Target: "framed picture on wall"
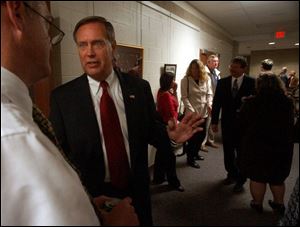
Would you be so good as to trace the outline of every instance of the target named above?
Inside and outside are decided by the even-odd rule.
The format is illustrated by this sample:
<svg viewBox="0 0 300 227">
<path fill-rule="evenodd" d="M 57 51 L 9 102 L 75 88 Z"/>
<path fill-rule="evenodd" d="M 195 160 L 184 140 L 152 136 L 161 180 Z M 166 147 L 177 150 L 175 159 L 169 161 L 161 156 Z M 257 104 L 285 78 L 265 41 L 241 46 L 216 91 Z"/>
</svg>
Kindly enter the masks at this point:
<svg viewBox="0 0 300 227">
<path fill-rule="evenodd" d="M 177 65 L 175 64 L 165 64 L 164 67 L 164 72 L 169 72 L 174 73 L 175 77 L 176 75 L 176 71 Z"/>
<path fill-rule="evenodd" d="M 115 67 L 116 67 L 122 72 L 127 73 L 131 75 L 140 77 L 141 79 L 143 76 L 143 51 L 144 51 L 143 47 L 129 45 L 123 44 L 117 44 L 114 56 L 115 58 L 115 63 L 114 61 Z"/>
</svg>

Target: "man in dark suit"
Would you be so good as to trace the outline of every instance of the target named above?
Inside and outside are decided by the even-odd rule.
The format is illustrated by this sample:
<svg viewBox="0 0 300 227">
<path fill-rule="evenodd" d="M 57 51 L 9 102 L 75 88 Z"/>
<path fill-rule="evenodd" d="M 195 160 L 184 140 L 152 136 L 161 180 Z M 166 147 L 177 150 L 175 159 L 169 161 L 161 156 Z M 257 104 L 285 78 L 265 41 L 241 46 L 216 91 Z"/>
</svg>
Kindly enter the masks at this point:
<svg viewBox="0 0 300 227">
<path fill-rule="evenodd" d="M 149 186 L 148 159 L 148 144 L 160 145 L 162 139 L 169 135 L 170 142 L 182 143 L 196 132 L 202 130 L 197 126 L 201 123 L 198 116 L 192 115 L 187 116 L 182 123 L 178 125 L 175 121 L 170 121 L 167 129 L 155 119 L 155 106 L 150 86 L 148 82 L 142 79 L 124 74 L 117 70 L 113 71 L 113 54 L 116 44 L 113 26 L 105 18 L 93 16 L 85 18 L 78 22 L 74 29 L 73 36 L 78 48 L 81 63 L 85 74 L 55 89 L 51 95 L 51 108 L 50 117 L 55 131 L 64 151 L 81 173 L 81 178 L 87 189 L 92 196 L 104 195 L 121 198 L 128 196 L 132 197 L 134 206 L 139 218 L 141 225 L 152 225 L 151 208 Z M 122 148 L 117 149 L 117 157 L 124 157 L 121 163 L 126 162 L 129 168 L 120 171 L 121 165 L 115 165 L 111 159 L 111 146 L 119 146 L 122 142 Z M 110 126 L 115 128 L 115 119 L 108 122 L 103 118 L 110 118 L 113 112 L 117 114 L 118 130 L 122 138 L 118 140 L 116 132 L 112 132 L 111 136 L 106 136 Z M 110 99 L 114 102 L 114 111 L 104 111 L 101 107 L 105 95 L 105 100 Z M 120 177 L 118 181 L 113 181 L 115 171 L 129 177 Z M 123 185 L 117 185 L 123 181 Z"/>
<path fill-rule="evenodd" d="M 242 102 L 243 98 L 254 94 L 255 90 L 255 79 L 252 78 L 245 75 L 245 71 L 247 67 L 247 62 L 245 58 L 238 55 L 237 57 L 233 58 L 230 65 L 230 76 L 220 79 L 217 85 L 213 101 L 212 112 L 212 128 L 214 132 L 218 132 L 218 124 L 220 111 L 222 110 L 221 117 L 221 123 L 225 168 L 227 172 L 227 177 L 224 182 L 225 186 L 237 182 L 233 189 L 235 193 L 243 191 L 243 185 L 246 181 L 246 178 L 241 175 L 238 166 L 238 161 L 240 150 L 240 139 L 238 131 L 238 115 Z"/>
</svg>

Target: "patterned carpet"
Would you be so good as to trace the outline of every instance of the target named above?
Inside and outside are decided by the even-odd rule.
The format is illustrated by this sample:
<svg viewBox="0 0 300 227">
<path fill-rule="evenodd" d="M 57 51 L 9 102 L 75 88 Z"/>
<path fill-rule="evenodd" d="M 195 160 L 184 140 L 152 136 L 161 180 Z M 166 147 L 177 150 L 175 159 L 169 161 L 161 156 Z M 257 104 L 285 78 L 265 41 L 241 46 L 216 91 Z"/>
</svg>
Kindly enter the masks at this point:
<svg viewBox="0 0 300 227">
<path fill-rule="evenodd" d="M 206 159 L 198 162 L 202 168 L 197 169 L 187 166 L 186 161 L 186 156 L 177 157 L 177 174 L 186 191 L 183 192 L 171 191 L 166 182 L 160 185 L 151 185 L 153 221 L 155 226 L 197 226 L 201 225 L 210 226 L 267 226 L 276 225 L 278 218 L 272 211 L 268 204 L 268 200 L 273 198 L 268 187 L 264 202 L 264 214 L 258 214 L 250 208 L 249 204 L 251 199 L 249 188 L 249 179 L 245 185 L 245 191 L 238 194 L 232 192 L 233 185 L 226 186 L 222 185 L 222 181 L 226 176 L 223 160 L 222 144 L 218 149 L 208 147 L 210 151 L 209 153 L 200 152 Z M 288 200 L 299 173 L 299 144 L 295 144 L 294 149 L 294 156 L 290 175 L 286 181 L 286 185 L 285 204 L 287 205 Z"/>
</svg>

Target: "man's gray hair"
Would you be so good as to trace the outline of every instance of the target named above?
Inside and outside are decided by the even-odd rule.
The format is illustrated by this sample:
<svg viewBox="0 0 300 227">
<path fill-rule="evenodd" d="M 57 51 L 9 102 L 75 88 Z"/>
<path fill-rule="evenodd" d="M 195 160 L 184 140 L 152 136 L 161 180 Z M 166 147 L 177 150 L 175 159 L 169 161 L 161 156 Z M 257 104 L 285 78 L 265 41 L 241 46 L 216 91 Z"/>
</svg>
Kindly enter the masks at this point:
<svg viewBox="0 0 300 227">
<path fill-rule="evenodd" d="M 115 34 L 114 29 L 111 23 L 104 18 L 105 17 L 95 16 L 88 16 L 90 17 L 86 17 L 80 20 L 76 25 L 73 32 L 73 38 L 75 42 L 77 42 L 76 38 L 76 34 L 79 28 L 83 25 L 90 23 L 96 22 L 104 25 L 106 29 L 106 33 L 108 41 L 112 44 L 115 43 Z"/>
</svg>

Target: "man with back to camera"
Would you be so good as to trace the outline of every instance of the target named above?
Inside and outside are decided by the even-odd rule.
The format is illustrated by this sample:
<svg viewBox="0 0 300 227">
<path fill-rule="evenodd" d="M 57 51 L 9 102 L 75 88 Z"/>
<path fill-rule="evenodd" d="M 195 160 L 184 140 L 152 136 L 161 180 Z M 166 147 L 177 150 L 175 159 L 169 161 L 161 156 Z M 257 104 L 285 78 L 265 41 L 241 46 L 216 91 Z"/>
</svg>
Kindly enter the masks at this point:
<svg viewBox="0 0 300 227">
<path fill-rule="evenodd" d="M 1 1 L 1 225 L 30 225 L 100 225 L 97 215 L 98 211 L 94 209 L 82 185 L 78 176 L 55 146 L 41 131 L 34 121 L 32 115 L 33 107 L 28 88 L 41 79 L 51 75 L 50 58 L 50 49 L 62 40 L 64 33 L 51 22 L 53 19 L 47 7 L 46 2 L 26 1 Z M 138 225 L 139 223 L 133 208 L 130 204 L 132 199 L 125 197 L 109 214 L 103 211 L 99 214 L 102 224 L 109 225 Z M 108 198 L 104 197 L 98 197 L 94 200 L 96 207 L 101 207 Z M 53 35 L 49 36 L 50 26 L 54 29 Z"/>
<path fill-rule="evenodd" d="M 243 191 L 243 185 L 246 181 L 246 178 L 241 175 L 238 165 L 240 149 L 240 139 L 238 131 L 238 123 L 237 119 L 240 108 L 242 104 L 242 98 L 255 94 L 255 80 L 251 77 L 244 75 L 247 67 L 247 62 L 245 58 L 241 56 L 238 56 L 233 58 L 229 67 L 230 71 L 230 75 L 219 80 L 216 89 L 215 95 L 213 100 L 212 115 L 212 128 L 215 133 L 218 132 L 219 115 L 221 110 L 221 123 L 223 146 L 225 168 L 227 172 L 227 177 L 222 184 L 227 185 L 236 183 L 233 189 L 234 192 L 239 192 Z"/>
<path fill-rule="evenodd" d="M 74 29 L 73 36 L 77 46 L 82 67 L 85 73 L 81 76 L 55 89 L 51 95 L 51 106 L 50 117 L 59 140 L 66 154 L 74 164 L 81 172 L 84 185 L 92 196 L 106 195 L 120 198 L 131 196 L 140 221 L 141 225 L 152 225 L 151 208 L 149 186 L 148 159 L 148 144 L 158 145 L 166 133 L 166 128 L 155 119 L 155 107 L 149 83 L 143 79 L 123 74 L 113 70 L 113 55 L 116 45 L 114 30 L 112 24 L 102 17 L 97 16 L 85 17 L 78 22 Z M 189 115 L 178 125 L 175 120 L 170 121 L 167 128 L 169 137 L 176 142 L 180 143 L 188 139 L 194 133 L 201 130 L 198 126 L 201 122 L 198 115 Z"/>
</svg>

